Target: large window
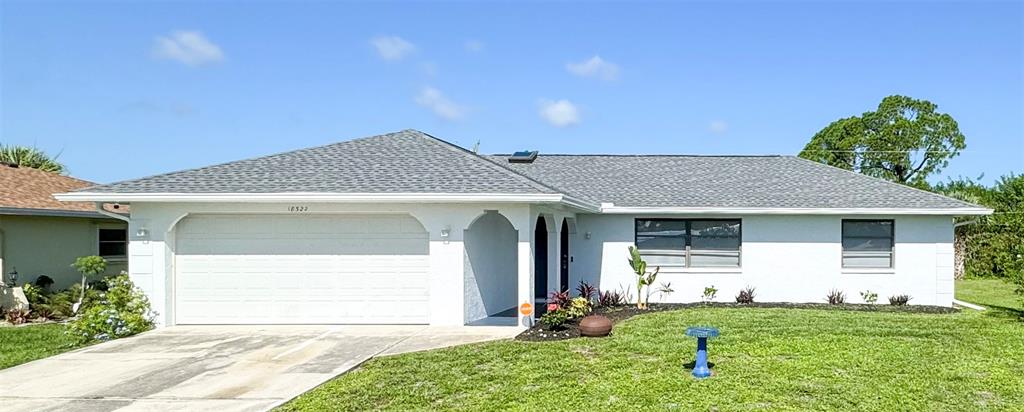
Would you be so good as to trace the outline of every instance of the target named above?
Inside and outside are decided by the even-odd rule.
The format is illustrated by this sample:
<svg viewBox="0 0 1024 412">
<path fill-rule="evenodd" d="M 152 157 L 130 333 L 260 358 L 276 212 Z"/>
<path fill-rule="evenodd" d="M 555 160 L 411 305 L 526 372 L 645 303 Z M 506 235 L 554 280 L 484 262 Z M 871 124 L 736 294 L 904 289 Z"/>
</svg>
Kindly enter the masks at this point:
<svg viewBox="0 0 1024 412">
<path fill-rule="evenodd" d="M 842 267 L 847 268 L 893 268 L 894 224 L 893 220 L 842 220 Z"/>
<path fill-rule="evenodd" d="M 106 258 L 122 258 L 126 256 L 127 244 L 127 229 L 101 229 L 98 230 L 99 248 L 99 255 Z"/>
<path fill-rule="evenodd" d="M 636 219 L 635 243 L 649 266 L 676 267 L 740 267 L 741 224 L 740 220 L 709 219 L 693 220 L 671 219 Z"/>
</svg>

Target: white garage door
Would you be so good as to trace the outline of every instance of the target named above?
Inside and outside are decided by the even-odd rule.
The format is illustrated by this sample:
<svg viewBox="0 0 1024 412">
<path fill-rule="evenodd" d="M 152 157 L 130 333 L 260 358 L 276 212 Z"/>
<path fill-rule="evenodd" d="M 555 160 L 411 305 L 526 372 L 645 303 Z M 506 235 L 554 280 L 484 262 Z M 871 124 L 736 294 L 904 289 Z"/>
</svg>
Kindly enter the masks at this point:
<svg viewBox="0 0 1024 412">
<path fill-rule="evenodd" d="M 179 223 L 176 233 L 175 284 L 175 315 L 178 324 L 290 324 L 345 323 L 418 324 L 428 323 L 428 240 L 424 228 L 410 215 L 198 215 L 188 217 Z"/>
</svg>

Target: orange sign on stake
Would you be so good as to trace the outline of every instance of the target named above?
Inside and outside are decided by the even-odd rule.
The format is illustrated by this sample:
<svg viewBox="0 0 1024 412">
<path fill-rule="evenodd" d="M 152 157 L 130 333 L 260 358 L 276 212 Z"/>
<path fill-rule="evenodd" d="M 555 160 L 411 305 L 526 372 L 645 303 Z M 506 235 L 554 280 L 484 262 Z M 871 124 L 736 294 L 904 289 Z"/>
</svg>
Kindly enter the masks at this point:
<svg viewBox="0 0 1024 412">
<path fill-rule="evenodd" d="M 523 315 L 531 315 L 533 312 L 533 308 L 532 304 L 526 302 L 522 304 L 521 304 L 519 310 L 520 308 L 520 313 Z"/>
</svg>

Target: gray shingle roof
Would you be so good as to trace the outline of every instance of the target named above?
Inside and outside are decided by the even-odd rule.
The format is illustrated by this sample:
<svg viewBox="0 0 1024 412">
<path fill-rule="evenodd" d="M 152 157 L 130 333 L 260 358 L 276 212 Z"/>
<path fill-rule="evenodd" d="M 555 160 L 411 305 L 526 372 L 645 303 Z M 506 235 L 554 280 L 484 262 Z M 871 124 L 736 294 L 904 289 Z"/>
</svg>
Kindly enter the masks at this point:
<svg viewBox="0 0 1024 412">
<path fill-rule="evenodd" d="M 414 130 L 403 131 L 251 159 L 86 188 L 79 191 L 107 193 L 286 193 L 293 192 L 334 193 L 503 193 L 520 194 L 557 193 L 554 189 L 509 171 L 459 147 Z"/>
<path fill-rule="evenodd" d="M 832 167 L 792 156 L 729 156 L 609 155 L 541 155 L 532 163 L 507 163 L 507 155 L 488 156 L 492 161 L 561 190 L 570 195 L 597 203 L 612 203 L 618 207 L 824 208 L 979 208 L 974 205 L 943 196 Z"/>
<path fill-rule="evenodd" d="M 619 207 L 775 208 L 909 208 L 926 209 L 979 208 L 965 202 L 789 156 L 557 155 L 540 155 L 531 163 L 507 163 L 507 155 L 481 156 L 416 130 L 404 131 L 267 156 L 86 188 L 78 191 L 102 193 L 170 193 L 193 194 L 228 193 L 256 194 L 267 193 L 305 193 L 376 194 L 409 193 L 482 194 L 521 194 L 562 193 L 594 204 L 611 203 Z"/>
</svg>

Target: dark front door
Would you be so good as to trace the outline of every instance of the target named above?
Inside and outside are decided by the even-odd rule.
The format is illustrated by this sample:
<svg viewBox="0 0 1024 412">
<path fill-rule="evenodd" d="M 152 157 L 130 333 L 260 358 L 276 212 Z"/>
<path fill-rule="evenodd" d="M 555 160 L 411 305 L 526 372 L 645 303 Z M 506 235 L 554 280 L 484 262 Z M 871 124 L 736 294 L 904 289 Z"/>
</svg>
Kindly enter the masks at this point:
<svg viewBox="0 0 1024 412">
<path fill-rule="evenodd" d="M 561 244 L 560 249 L 560 289 L 563 291 L 569 290 L 569 267 L 571 259 L 569 251 L 569 231 L 567 221 L 563 219 L 561 227 L 561 235 L 560 240 Z"/>
<path fill-rule="evenodd" d="M 542 302 L 547 296 L 548 270 L 548 233 L 545 218 L 539 217 L 537 222 L 534 236 L 535 254 L 535 277 L 534 281 L 535 285 L 535 297 Z"/>
</svg>

